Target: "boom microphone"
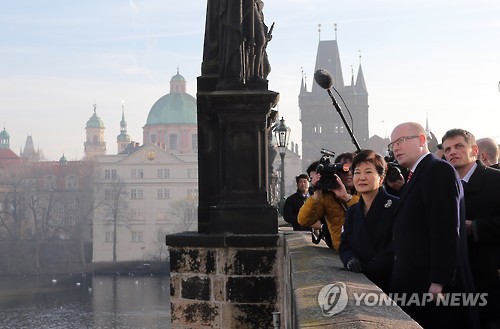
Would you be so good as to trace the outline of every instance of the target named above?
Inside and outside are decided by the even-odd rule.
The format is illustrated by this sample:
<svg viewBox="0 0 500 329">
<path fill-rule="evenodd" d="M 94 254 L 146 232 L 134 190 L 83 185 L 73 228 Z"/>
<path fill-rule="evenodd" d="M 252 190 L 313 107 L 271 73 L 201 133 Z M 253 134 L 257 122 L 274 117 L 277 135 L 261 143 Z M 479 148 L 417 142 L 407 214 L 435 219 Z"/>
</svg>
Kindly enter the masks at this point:
<svg viewBox="0 0 500 329">
<path fill-rule="evenodd" d="M 318 85 L 324 89 L 330 89 L 333 85 L 333 78 L 332 76 L 327 70 L 323 69 L 318 69 L 314 74 L 314 79 L 317 83 Z"/>
<path fill-rule="evenodd" d="M 360 147 L 347 121 L 342 113 L 341 109 L 334 96 L 331 90 L 330 90 L 333 86 L 333 78 L 331 74 L 327 70 L 323 69 L 317 69 L 314 74 L 314 79 L 319 86 L 326 90 L 331 99 L 333 104 L 340 116 L 342 120 L 352 139 L 353 144 L 355 145 L 358 151 L 360 151 Z"/>
</svg>

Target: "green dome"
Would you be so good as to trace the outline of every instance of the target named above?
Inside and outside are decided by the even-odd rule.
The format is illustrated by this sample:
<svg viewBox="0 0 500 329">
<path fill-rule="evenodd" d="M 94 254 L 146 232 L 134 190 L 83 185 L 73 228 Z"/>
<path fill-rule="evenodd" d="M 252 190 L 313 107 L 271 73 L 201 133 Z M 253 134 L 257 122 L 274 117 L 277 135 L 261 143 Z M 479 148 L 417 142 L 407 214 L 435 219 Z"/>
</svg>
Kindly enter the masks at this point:
<svg viewBox="0 0 500 329">
<path fill-rule="evenodd" d="M 0 132 L 0 139 L 10 139 L 10 135 L 8 133 L 5 129 L 4 127 L 3 131 Z"/>
<path fill-rule="evenodd" d="M 94 103 L 93 108 L 94 112 L 91 118 L 87 121 L 86 126 L 86 128 L 104 128 L 104 124 L 102 120 L 97 116 L 96 111 L 97 105 L 95 104 Z"/>
<path fill-rule="evenodd" d="M 197 124 L 197 106 L 196 99 L 192 96 L 186 93 L 170 93 L 160 98 L 153 106 L 150 111 L 147 120 L 147 125 L 170 124 Z"/>
<path fill-rule="evenodd" d="M 117 141 L 120 142 L 130 142 L 130 136 L 128 134 L 124 133 L 119 133 L 121 134 L 117 136 Z"/>
<path fill-rule="evenodd" d="M 64 154 L 63 155 L 59 160 L 59 164 L 61 165 L 65 165 L 67 164 L 67 160 Z"/>
<path fill-rule="evenodd" d="M 194 97 L 186 93 L 186 79 L 180 74 L 178 69 L 177 74 L 172 77 L 170 81 L 170 92 L 159 99 L 153 106 L 149 112 L 146 125 L 161 125 L 184 124 L 197 124 L 197 103 Z"/>
<path fill-rule="evenodd" d="M 86 124 L 86 128 L 104 128 L 104 124 L 102 120 L 98 117 L 96 113 L 94 112 L 93 116 L 88 120 Z"/>
<path fill-rule="evenodd" d="M 184 77 L 178 73 L 172 77 L 171 80 L 172 81 L 186 81 Z"/>
</svg>

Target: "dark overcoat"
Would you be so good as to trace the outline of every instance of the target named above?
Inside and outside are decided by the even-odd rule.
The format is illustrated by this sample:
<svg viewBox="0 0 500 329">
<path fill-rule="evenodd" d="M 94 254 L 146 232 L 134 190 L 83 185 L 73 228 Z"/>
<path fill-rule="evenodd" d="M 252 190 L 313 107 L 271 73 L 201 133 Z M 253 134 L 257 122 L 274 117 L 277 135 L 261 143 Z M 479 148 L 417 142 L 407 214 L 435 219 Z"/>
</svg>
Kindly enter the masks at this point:
<svg viewBox="0 0 500 329">
<path fill-rule="evenodd" d="M 391 281 L 391 290 L 395 293 L 416 293 L 420 295 L 428 292 L 431 283 L 443 284 L 443 293 L 474 293 L 474 288 L 468 260 L 465 226 L 465 208 L 462 185 L 455 169 L 447 162 L 428 153 L 417 166 L 411 178 L 402 191 L 400 202 L 395 212 L 393 236 L 394 260 Z M 401 306 L 404 310 L 425 328 L 474 328 L 478 326 L 477 307 L 453 307 L 437 306 L 432 303 L 426 303 L 424 307 L 420 305 Z"/>
<path fill-rule="evenodd" d="M 472 221 L 476 235 L 468 235 L 469 260 L 475 285 L 477 291 L 488 293 L 488 304 L 486 308 L 481 310 L 481 316 L 489 318 L 499 318 L 498 313 L 500 306 L 500 288 L 497 259 L 498 248 L 500 245 L 500 171 L 485 166 L 482 162 L 478 160 L 476 168 L 464 188 L 466 213 L 466 219 Z"/>
<path fill-rule="evenodd" d="M 363 210 L 365 206 L 362 196 L 358 203 L 348 209 L 341 236 L 341 241 L 339 249 L 339 256 L 346 267 L 348 262 L 353 256 L 360 260 L 364 275 L 383 290 L 388 291 L 393 259 L 392 240 L 392 231 L 394 212 L 399 201 L 399 198 L 388 194 L 384 188 L 380 188 L 377 194 L 365 217 Z"/>
</svg>

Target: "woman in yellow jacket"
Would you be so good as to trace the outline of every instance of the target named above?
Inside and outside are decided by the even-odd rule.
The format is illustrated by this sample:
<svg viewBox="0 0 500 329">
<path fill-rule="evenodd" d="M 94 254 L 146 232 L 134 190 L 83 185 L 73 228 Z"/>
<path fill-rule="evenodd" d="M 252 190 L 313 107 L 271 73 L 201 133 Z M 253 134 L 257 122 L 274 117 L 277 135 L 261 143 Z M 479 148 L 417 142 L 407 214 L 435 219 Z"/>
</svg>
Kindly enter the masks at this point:
<svg viewBox="0 0 500 329">
<path fill-rule="evenodd" d="M 359 196 L 354 194 L 354 187 L 352 181 L 352 172 L 350 170 L 335 176 L 339 187 L 329 190 L 316 189 L 313 195 L 309 197 L 300 209 L 297 219 L 300 225 L 306 227 L 310 227 L 318 221 L 325 217 L 328 228 L 330 233 L 333 246 L 336 251 L 339 247 L 342 228 L 344 222 L 346 209 L 350 206 L 356 204 L 359 200 Z M 312 178 L 311 185 L 315 186 L 322 176 L 317 172 Z M 350 167 L 353 158 L 340 162 Z"/>
</svg>

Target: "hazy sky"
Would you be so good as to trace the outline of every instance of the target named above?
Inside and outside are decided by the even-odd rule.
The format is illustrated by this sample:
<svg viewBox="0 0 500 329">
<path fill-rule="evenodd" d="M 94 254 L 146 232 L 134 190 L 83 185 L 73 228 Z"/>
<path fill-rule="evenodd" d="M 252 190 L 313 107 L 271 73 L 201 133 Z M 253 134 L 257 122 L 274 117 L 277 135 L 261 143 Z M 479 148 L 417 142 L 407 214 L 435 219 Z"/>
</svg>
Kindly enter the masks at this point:
<svg viewBox="0 0 500 329">
<path fill-rule="evenodd" d="M 35 147 L 42 149 L 49 160 L 57 160 L 63 153 L 71 160 L 82 158 L 86 123 L 93 113 L 93 104 L 97 103 L 97 114 L 104 121 L 108 154 L 115 154 L 123 100 L 129 135 L 142 144 L 142 130 L 151 107 L 160 97 L 169 92 L 169 82 L 179 66 L 180 74 L 186 78 L 188 93 L 196 96 L 196 77 L 200 75 L 206 4 L 205 0 L 96 0 L 76 1 L 54 0 L 5 0 L 0 2 L 0 122 L 10 134 L 11 149 L 18 153 L 29 134 L 33 136 Z M 275 22 L 273 38 L 267 49 L 272 71 L 268 78 L 270 89 L 280 93 L 279 111 L 292 130 L 292 141 L 301 144 L 298 98 L 302 69 L 306 75 L 309 91 L 312 83 L 318 41 L 335 39 L 334 24 L 338 27 L 337 36 L 345 81 L 350 82 L 352 66 L 356 75 L 360 58 L 369 95 L 370 135 L 388 136 L 394 126 L 403 121 L 417 121 L 424 124 L 428 115 L 430 127 L 439 139 L 447 129 L 459 127 L 470 130 L 477 138 L 492 137 L 500 141 L 500 96 L 498 85 L 500 78 L 500 2 L 492 0 L 461 1 L 433 0 L 408 1 L 404 0 L 379 1 L 373 0 L 346 1 L 324 0 L 263 0 L 266 25 Z M 320 37 L 318 31 L 318 23 L 322 25 Z"/>
</svg>

